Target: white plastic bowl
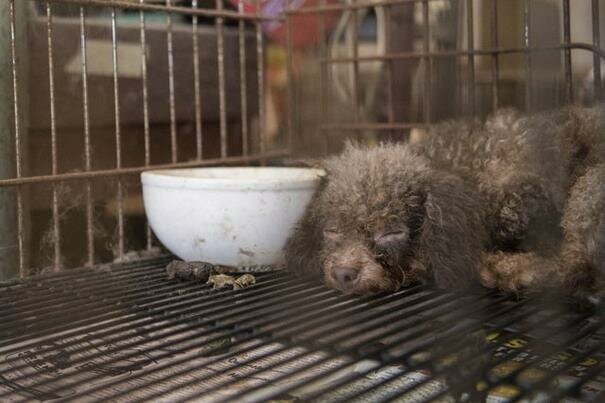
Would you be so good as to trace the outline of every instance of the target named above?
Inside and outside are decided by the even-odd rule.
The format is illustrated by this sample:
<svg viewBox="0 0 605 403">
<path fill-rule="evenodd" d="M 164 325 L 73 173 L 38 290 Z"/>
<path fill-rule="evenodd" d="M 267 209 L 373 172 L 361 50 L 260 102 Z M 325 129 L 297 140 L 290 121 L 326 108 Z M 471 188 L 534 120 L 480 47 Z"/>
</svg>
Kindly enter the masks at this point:
<svg viewBox="0 0 605 403">
<path fill-rule="evenodd" d="M 283 262 L 283 247 L 295 223 L 299 220 L 312 197 L 323 174 L 322 170 L 305 168 L 247 167 L 231 168 L 203 168 L 148 171 L 141 174 L 145 210 L 152 230 L 165 247 L 181 259 L 188 261 L 205 261 L 216 264 L 239 266 L 270 264 L 279 264 Z"/>
</svg>

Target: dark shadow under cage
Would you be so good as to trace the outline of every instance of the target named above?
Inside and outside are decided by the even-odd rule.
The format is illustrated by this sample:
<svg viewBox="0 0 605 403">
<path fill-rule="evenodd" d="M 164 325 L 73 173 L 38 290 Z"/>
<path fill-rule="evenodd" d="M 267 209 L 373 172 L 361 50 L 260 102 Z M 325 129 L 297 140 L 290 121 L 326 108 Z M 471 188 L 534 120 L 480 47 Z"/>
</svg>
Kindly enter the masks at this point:
<svg viewBox="0 0 605 403">
<path fill-rule="evenodd" d="M 571 103 L 595 104 L 603 100 L 605 2 L 601 0 L 464 0 L 284 1 L 281 12 L 260 1 L 156 0 L 3 0 L 0 5 L 0 255 L 0 351 L 0 400 L 158 400 L 479 401 L 602 401 L 604 389 L 601 306 L 587 309 L 548 295 L 526 299 L 495 293 L 464 295 L 417 287 L 374 297 L 343 296 L 309 280 L 293 279 L 283 272 L 259 273 L 257 285 L 242 291 L 212 291 L 207 285 L 168 281 L 163 268 L 168 261 L 145 221 L 138 175 L 146 169 L 238 164 L 283 164 L 287 159 L 336 153 L 348 137 L 370 144 L 385 140 L 406 141 L 435 122 L 454 117 L 482 117 L 500 107 L 514 106 L 530 113 Z"/>
</svg>

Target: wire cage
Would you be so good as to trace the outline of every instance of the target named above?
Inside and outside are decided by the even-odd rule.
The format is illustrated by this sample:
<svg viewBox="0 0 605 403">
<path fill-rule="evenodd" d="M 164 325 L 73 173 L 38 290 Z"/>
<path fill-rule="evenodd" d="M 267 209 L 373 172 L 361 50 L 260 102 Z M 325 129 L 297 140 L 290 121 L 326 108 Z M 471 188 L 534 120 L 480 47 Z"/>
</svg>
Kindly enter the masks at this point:
<svg viewBox="0 0 605 403">
<path fill-rule="evenodd" d="M 386 139 L 404 141 L 438 121 L 455 117 L 481 117 L 500 107 L 514 106 L 530 113 L 574 102 L 593 104 L 603 100 L 604 0 L 293 0 L 275 1 L 137 0 L 3 0 L 0 6 L 0 226 L 0 311 L 0 400 L 223 400 L 416 401 L 486 400 L 601 401 L 605 392 L 601 309 L 579 310 L 555 297 L 524 299 L 498 294 L 464 295 L 417 287 L 386 296 L 360 297 L 340 295 L 310 280 L 295 280 L 281 272 L 260 274 L 258 284 L 243 291 L 213 291 L 203 284 L 169 282 L 162 271 L 167 262 L 142 213 L 139 174 L 146 169 L 241 164 L 281 164 L 292 158 L 336 153 L 348 137 L 372 144 Z"/>
</svg>

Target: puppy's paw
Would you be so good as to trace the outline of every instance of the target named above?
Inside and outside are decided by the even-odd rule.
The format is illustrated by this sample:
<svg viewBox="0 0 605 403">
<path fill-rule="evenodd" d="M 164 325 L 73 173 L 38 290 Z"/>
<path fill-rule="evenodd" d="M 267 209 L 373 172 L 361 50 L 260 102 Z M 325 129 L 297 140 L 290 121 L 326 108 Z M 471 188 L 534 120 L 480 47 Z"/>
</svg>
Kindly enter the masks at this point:
<svg viewBox="0 0 605 403">
<path fill-rule="evenodd" d="M 536 260 L 538 259 L 533 253 L 513 253 L 496 252 L 486 257 L 485 263 L 480 272 L 480 281 L 485 287 L 498 289 L 505 292 L 517 292 L 534 286 L 539 282 L 542 277 L 540 272 L 541 266 Z"/>
<path fill-rule="evenodd" d="M 550 239 L 558 234 L 557 225 L 557 209 L 549 192 L 538 182 L 528 180 L 509 187 L 501 194 L 501 198 L 496 216 L 495 238 L 498 245 L 503 247 L 527 250 L 536 247 L 547 247 L 554 242 Z"/>
</svg>

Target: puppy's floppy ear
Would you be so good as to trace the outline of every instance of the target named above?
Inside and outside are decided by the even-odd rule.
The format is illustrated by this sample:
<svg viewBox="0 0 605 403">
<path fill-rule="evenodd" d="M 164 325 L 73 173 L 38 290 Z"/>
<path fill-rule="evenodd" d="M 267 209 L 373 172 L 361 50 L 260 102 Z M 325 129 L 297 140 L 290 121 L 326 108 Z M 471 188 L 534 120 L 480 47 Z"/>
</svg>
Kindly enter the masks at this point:
<svg viewBox="0 0 605 403">
<path fill-rule="evenodd" d="M 441 288 L 460 288 L 477 283 L 477 275 L 482 256 L 482 252 L 486 244 L 486 236 L 481 199 L 479 195 L 465 184 L 459 177 L 441 171 L 431 171 L 426 183 L 425 216 L 420 235 L 420 252 L 422 259 L 427 267 L 431 269 L 436 285 Z"/>
<path fill-rule="evenodd" d="M 323 221 L 319 215 L 319 196 L 326 183 L 327 179 L 323 177 L 318 190 L 309 204 L 305 213 L 301 220 L 296 225 L 286 243 L 285 249 L 286 269 L 299 275 L 314 274 L 321 274 L 322 269 L 319 256 L 323 240 Z"/>
</svg>

